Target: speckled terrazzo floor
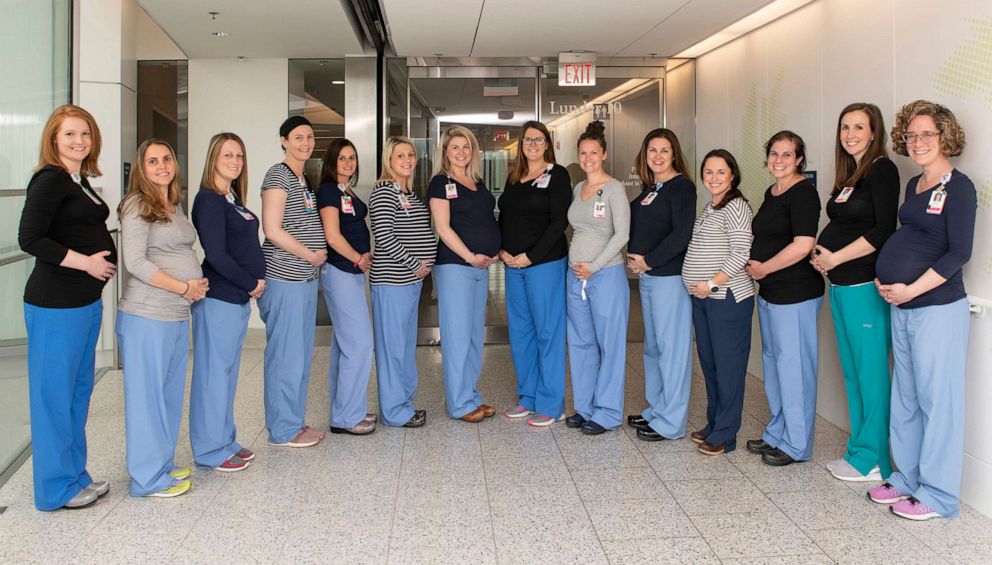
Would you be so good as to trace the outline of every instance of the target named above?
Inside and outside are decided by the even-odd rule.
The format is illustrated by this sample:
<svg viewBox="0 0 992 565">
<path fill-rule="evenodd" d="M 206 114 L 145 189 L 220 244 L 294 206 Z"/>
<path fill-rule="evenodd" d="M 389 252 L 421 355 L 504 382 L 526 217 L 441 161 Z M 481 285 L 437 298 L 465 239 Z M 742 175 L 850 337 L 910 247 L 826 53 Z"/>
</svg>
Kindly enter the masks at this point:
<svg viewBox="0 0 992 565">
<path fill-rule="evenodd" d="M 30 461 L 0 491 L 0 563 L 473 563 L 777 563 L 989 563 L 992 559 L 992 521 L 966 506 L 959 519 L 912 523 L 895 517 L 864 498 L 865 486 L 833 480 L 822 466 L 842 453 L 845 432 L 818 418 L 814 462 L 771 469 L 743 449 L 714 459 L 697 453 L 689 439 L 651 443 L 639 442 L 631 429 L 589 437 L 560 425 L 538 430 L 499 415 L 475 426 L 444 417 L 439 349 L 423 347 L 417 350 L 422 379 L 417 406 L 429 410 L 428 425 L 416 430 L 382 428 L 366 438 L 331 436 L 314 448 L 297 450 L 268 447 L 263 427 L 261 349 L 245 348 L 235 413 L 241 441 L 259 455 L 249 470 L 231 475 L 195 469 L 193 492 L 175 499 L 134 499 L 127 496 L 121 372 L 109 372 L 95 389 L 88 429 L 91 474 L 112 482 L 112 492 L 88 510 L 41 513 L 32 506 Z M 485 401 L 501 410 L 514 401 L 512 363 L 508 346 L 487 346 L 481 387 Z M 327 423 L 327 346 L 316 348 L 307 421 L 318 427 Z M 768 413 L 760 382 L 752 376 L 747 383 L 746 412 L 739 442 L 757 436 Z M 644 407 L 639 343 L 628 345 L 627 413 Z M 694 378 L 689 429 L 700 426 L 705 404 L 703 382 Z M 175 461 L 183 467 L 192 464 L 185 423 Z M 370 411 L 376 411 L 374 377 L 370 386 Z"/>
</svg>

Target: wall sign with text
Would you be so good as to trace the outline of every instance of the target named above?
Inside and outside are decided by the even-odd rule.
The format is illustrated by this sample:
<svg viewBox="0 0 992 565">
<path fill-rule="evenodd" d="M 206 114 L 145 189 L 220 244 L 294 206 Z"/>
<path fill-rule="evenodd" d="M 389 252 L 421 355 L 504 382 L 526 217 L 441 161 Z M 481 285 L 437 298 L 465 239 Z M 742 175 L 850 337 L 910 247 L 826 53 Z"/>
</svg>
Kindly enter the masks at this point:
<svg viewBox="0 0 992 565">
<path fill-rule="evenodd" d="M 595 86 L 596 82 L 596 53 L 583 53 L 561 52 L 558 58 L 558 74 L 559 86 Z"/>
</svg>

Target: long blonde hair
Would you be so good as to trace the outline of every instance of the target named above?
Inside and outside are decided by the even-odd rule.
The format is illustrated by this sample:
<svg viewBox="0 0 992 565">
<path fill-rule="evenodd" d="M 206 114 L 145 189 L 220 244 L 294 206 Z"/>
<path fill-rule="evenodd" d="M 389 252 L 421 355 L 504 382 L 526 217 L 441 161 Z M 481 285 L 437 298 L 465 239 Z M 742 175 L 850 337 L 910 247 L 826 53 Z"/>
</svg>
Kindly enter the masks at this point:
<svg viewBox="0 0 992 565">
<path fill-rule="evenodd" d="M 169 213 L 159 196 L 158 188 L 148 179 L 145 173 L 145 154 L 152 145 L 160 145 L 168 148 L 175 164 L 176 160 L 175 152 L 165 140 L 157 138 L 149 138 L 138 147 L 135 159 L 135 165 L 131 170 L 128 188 L 118 207 L 117 211 L 119 217 L 127 207 L 137 206 L 138 215 L 144 220 L 151 223 L 160 222 L 167 223 L 171 221 Z M 177 172 L 169 186 L 167 197 L 170 204 L 174 206 L 178 205 L 181 197 L 181 193 L 178 169 L 178 163 L 176 163 Z"/>
<path fill-rule="evenodd" d="M 200 186 L 221 194 L 220 187 L 215 186 L 214 179 L 215 166 L 224 143 L 229 140 L 238 143 L 244 156 L 242 172 L 232 184 L 231 189 L 242 203 L 246 203 L 248 182 L 248 161 L 245 145 L 241 138 L 236 134 L 228 132 L 222 132 L 213 136 L 209 144 L 208 153 L 200 183 Z"/>
<path fill-rule="evenodd" d="M 90 152 L 81 164 L 80 175 L 84 177 L 98 177 L 102 174 L 97 164 L 102 145 L 102 138 L 96 122 L 92 115 L 81 107 L 71 104 L 65 104 L 55 109 L 48 119 L 44 128 L 41 140 L 39 161 L 36 170 L 40 170 L 47 165 L 52 165 L 64 169 L 56 147 L 56 137 L 63 121 L 67 118 L 72 117 L 81 119 L 87 123 L 91 133 L 91 145 Z"/>
<path fill-rule="evenodd" d="M 451 174 L 451 165 L 446 154 L 446 150 L 452 139 L 459 137 L 463 137 L 469 141 L 472 152 L 472 157 L 468 167 L 468 173 L 470 177 L 477 181 L 482 181 L 482 159 L 479 142 L 474 134 L 468 129 L 462 126 L 455 125 L 448 128 L 442 133 L 436 156 L 433 175 L 446 174 Z"/>
</svg>

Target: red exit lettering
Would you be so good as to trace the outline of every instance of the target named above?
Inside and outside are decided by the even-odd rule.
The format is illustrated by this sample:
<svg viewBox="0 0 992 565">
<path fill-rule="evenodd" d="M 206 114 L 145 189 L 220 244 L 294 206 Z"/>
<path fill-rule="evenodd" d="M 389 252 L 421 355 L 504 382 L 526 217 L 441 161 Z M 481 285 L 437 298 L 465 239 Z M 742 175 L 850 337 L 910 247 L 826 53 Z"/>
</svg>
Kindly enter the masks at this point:
<svg viewBox="0 0 992 565">
<path fill-rule="evenodd" d="M 569 84 L 585 84 L 591 82 L 591 73 L 592 63 L 564 63 L 565 73 L 565 82 Z"/>
</svg>

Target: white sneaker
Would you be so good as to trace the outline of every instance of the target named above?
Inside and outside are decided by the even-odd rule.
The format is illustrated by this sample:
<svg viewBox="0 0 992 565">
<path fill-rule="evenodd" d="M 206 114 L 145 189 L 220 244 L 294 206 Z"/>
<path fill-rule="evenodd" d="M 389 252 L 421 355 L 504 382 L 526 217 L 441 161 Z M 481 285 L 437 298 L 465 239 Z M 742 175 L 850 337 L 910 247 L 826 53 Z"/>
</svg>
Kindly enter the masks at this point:
<svg viewBox="0 0 992 565">
<path fill-rule="evenodd" d="M 878 466 L 873 467 L 867 475 L 863 475 L 849 463 L 844 459 L 840 459 L 827 464 L 827 468 L 834 477 L 839 480 L 851 482 L 879 482 L 883 480 Z"/>
</svg>

